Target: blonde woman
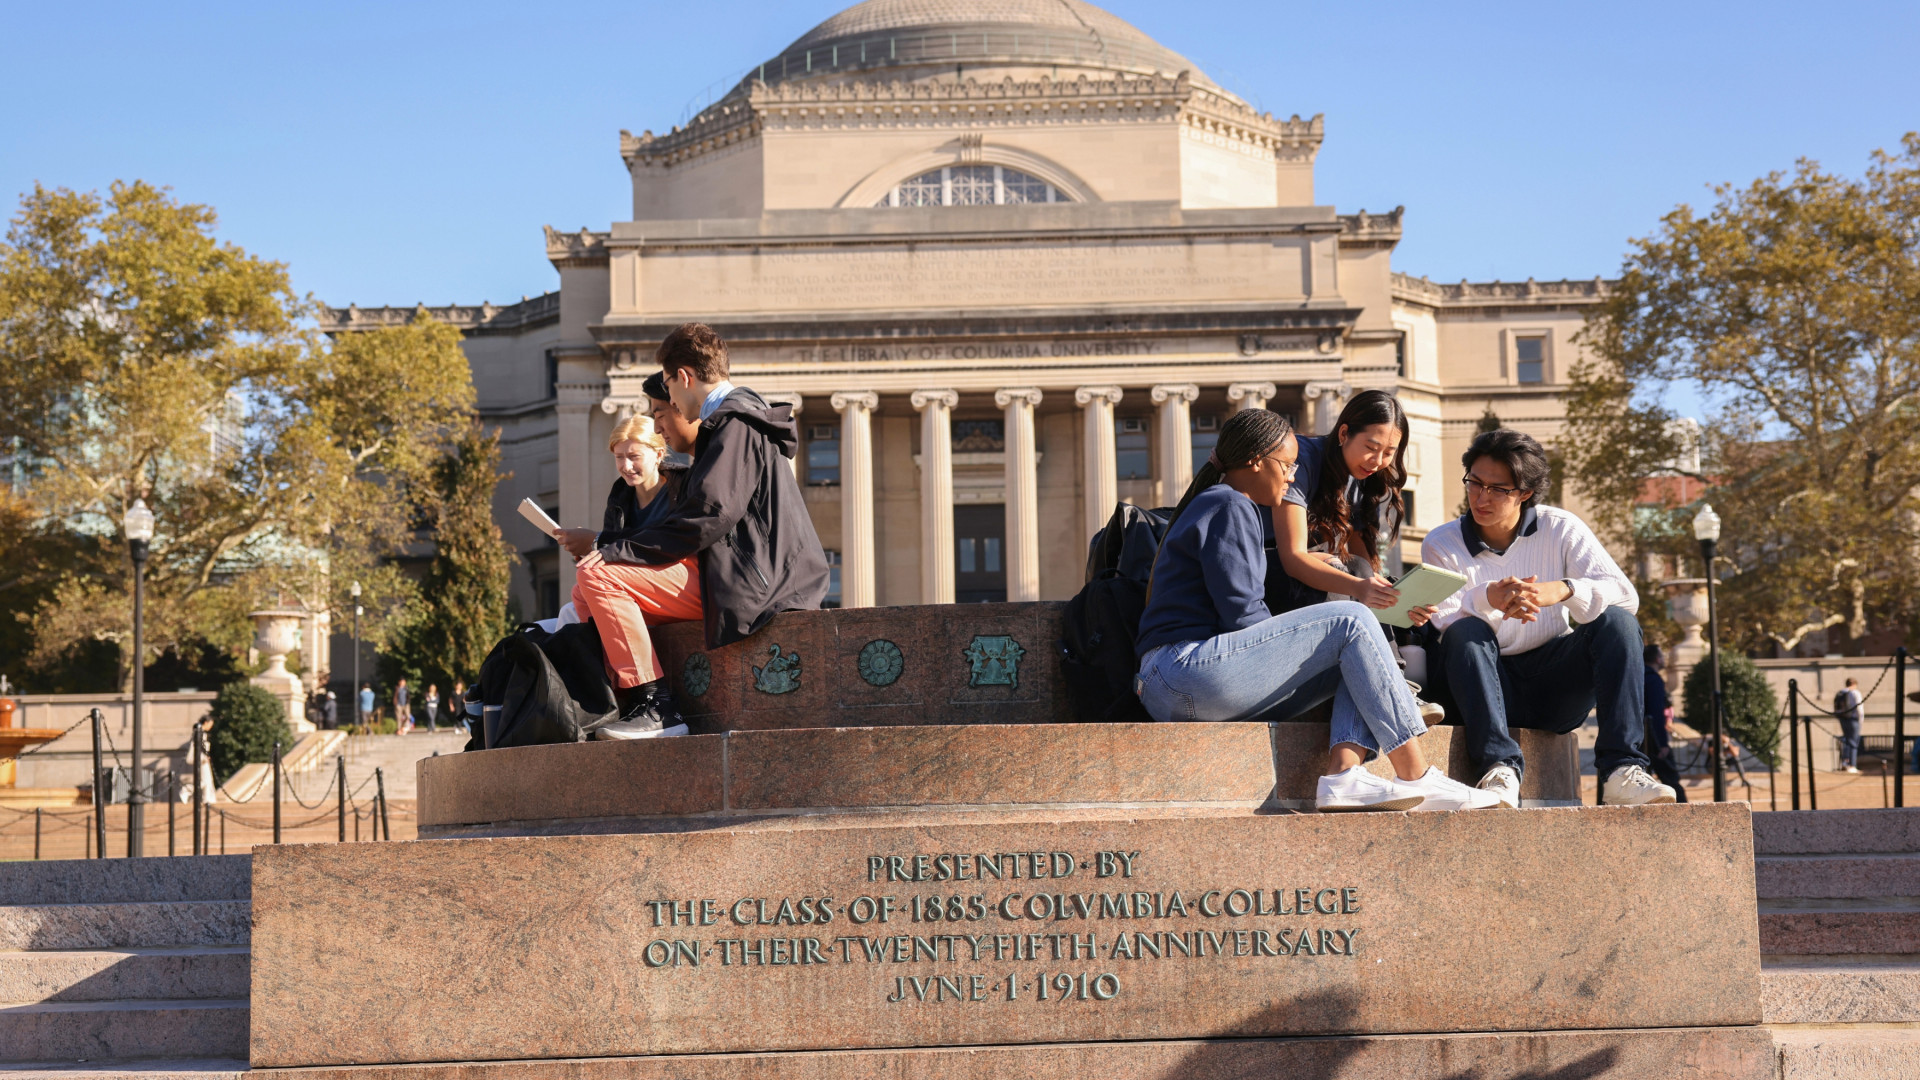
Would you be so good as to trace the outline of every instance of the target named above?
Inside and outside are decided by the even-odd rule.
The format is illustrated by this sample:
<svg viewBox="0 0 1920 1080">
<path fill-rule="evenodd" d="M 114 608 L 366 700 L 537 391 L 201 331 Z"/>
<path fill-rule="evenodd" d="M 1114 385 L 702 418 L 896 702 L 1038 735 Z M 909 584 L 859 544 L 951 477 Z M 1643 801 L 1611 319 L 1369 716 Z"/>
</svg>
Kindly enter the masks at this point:
<svg viewBox="0 0 1920 1080">
<path fill-rule="evenodd" d="M 686 469 L 666 463 L 667 446 L 648 416 L 637 415 L 618 423 L 608 442 L 620 475 L 608 496 L 602 530 L 561 529 L 555 539 L 578 560 L 572 602 L 581 619 L 594 619 L 611 669 L 621 717 L 596 731 L 597 739 L 626 739 L 685 734 L 650 639 L 648 626 L 703 618 L 697 556 L 666 565 L 644 565 L 636 560 L 625 541 L 640 529 L 659 524 L 674 514 L 684 490 Z"/>
</svg>

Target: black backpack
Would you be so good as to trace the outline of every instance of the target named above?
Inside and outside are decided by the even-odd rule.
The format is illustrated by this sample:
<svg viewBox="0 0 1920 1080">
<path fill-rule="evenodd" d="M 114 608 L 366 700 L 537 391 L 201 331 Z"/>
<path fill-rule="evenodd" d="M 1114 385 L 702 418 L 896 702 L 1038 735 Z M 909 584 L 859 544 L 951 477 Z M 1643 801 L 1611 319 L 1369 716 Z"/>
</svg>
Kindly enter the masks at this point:
<svg viewBox="0 0 1920 1080">
<path fill-rule="evenodd" d="M 532 624 L 524 625 L 495 646 L 481 666 L 480 678 L 469 700 L 477 693 L 482 709 L 481 723 L 475 726 L 466 749 L 472 750 L 584 741 L 597 728 L 618 718 L 618 709 L 605 670 L 604 652 L 593 621 L 566 625 L 550 634 Z"/>
<path fill-rule="evenodd" d="M 1173 512 L 1169 509 L 1150 510 L 1122 503 L 1091 542 L 1085 586 L 1067 605 L 1060 642 L 1064 685 L 1072 718 L 1078 722 L 1151 722 L 1133 689 L 1138 666 L 1134 645 L 1143 611 L 1154 558 Z"/>
</svg>

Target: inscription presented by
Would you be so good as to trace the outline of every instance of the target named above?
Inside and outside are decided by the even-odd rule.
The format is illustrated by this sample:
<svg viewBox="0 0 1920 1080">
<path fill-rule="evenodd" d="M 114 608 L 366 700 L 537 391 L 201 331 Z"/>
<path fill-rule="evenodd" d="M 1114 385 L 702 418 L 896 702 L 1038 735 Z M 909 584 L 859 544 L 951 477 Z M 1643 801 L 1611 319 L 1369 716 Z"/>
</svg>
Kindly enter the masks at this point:
<svg viewBox="0 0 1920 1080">
<path fill-rule="evenodd" d="M 815 895 L 661 898 L 644 901 L 654 934 L 640 951 L 644 965 L 666 977 L 719 977 L 766 968 L 857 968 L 873 977 L 870 990 L 891 1005 L 1027 1005 L 1114 1001 L 1162 964 L 1237 960 L 1343 962 L 1359 957 L 1363 895 L 1358 886 L 1325 883 L 1221 882 L 1164 883 L 1150 880 L 1151 859 L 1138 850 L 950 852 L 866 856 L 857 878 L 843 890 Z"/>
</svg>

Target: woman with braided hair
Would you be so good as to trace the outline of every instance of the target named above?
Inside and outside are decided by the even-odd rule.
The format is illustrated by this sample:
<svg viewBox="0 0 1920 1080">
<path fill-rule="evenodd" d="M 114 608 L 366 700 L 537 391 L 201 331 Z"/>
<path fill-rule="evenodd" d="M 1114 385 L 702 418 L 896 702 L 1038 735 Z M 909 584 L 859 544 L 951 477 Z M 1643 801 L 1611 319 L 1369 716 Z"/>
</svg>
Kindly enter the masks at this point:
<svg viewBox="0 0 1920 1080">
<path fill-rule="evenodd" d="M 1416 737 L 1426 730 L 1374 614 L 1356 602 L 1326 603 L 1273 616 L 1265 603 L 1266 560 L 1262 518 L 1278 506 L 1294 475 L 1299 446 L 1286 419 L 1268 410 L 1245 410 L 1223 425 L 1218 443 L 1179 503 L 1158 553 L 1136 642 L 1140 663 L 1135 689 L 1147 711 L 1158 721 L 1285 720 L 1333 697 L 1330 766 L 1317 785 L 1316 807 L 1322 811 L 1482 809 L 1500 805 L 1496 797 L 1449 779 L 1426 763 Z M 1374 776 L 1362 764 L 1381 749 L 1393 765 L 1396 779 Z"/>
</svg>

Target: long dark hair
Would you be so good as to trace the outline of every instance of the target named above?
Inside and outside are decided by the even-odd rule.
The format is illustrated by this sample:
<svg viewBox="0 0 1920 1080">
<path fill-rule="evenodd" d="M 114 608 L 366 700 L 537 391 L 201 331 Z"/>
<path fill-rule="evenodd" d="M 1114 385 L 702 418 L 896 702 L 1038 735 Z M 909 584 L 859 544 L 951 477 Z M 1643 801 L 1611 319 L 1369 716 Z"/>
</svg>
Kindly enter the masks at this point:
<svg viewBox="0 0 1920 1080">
<path fill-rule="evenodd" d="M 1382 390 L 1366 390 L 1355 395 L 1344 407 L 1326 441 L 1318 485 L 1308 507 L 1309 535 L 1336 554 L 1355 555 L 1353 540 L 1357 538 L 1359 549 L 1376 569 L 1380 566 L 1380 534 L 1387 509 L 1393 516 L 1388 538 L 1398 536 L 1404 511 L 1402 492 L 1407 476 L 1403 462 L 1409 439 L 1409 424 L 1403 408 L 1394 396 Z M 1360 482 L 1361 496 L 1358 506 L 1349 506 L 1345 494 L 1351 477 L 1339 440 L 1343 428 L 1349 439 L 1365 428 L 1388 423 L 1398 428 L 1401 439 L 1389 465 Z"/>
<path fill-rule="evenodd" d="M 1234 415 L 1221 428 L 1217 443 L 1206 462 L 1197 470 L 1190 485 L 1177 505 L 1168 527 L 1168 531 L 1199 493 L 1221 482 L 1227 470 L 1248 466 L 1271 452 L 1292 430 L 1291 424 L 1284 416 L 1266 409 L 1246 409 Z"/>
</svg>

